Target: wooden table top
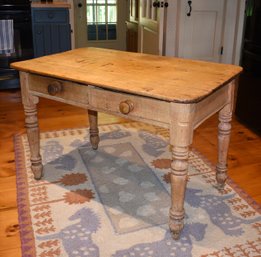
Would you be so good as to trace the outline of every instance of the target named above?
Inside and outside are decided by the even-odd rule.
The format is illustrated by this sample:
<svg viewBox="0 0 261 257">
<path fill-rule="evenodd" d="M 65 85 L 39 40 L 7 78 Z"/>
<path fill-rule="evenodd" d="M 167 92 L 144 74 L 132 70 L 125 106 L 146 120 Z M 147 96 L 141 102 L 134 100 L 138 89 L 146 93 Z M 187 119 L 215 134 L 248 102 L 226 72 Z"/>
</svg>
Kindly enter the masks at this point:
<svg viewBox="0 0 261 257">
<path fill-rule="evenodd" d="M 126 52 L 106 49 L 90 48 L 81 48 L 66 52 L 42 57 L 30 60 L 20 62 L 12 63 L 11 67 L 21 71 L 67 80 L 108 89 L 140 95 L 173 102 L 191 103 L 196 102 L 204 98 L 236 77 L 242 71 L 242 67 L 231 65 L 206 62 L 170 57 L 164 57 L 153 55 Z"/>
</svg>

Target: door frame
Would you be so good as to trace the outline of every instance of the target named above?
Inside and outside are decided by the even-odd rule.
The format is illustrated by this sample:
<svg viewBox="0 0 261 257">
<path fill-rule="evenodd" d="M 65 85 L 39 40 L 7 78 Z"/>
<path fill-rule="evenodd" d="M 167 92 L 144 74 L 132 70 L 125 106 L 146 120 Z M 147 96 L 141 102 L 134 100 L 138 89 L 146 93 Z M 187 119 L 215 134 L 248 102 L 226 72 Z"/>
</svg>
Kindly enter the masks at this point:
<svg viewBox="0 0 261 257">
<path fill-rule="evenodd" d="M 68 0 L 69 5 L 70 3 L 69 16 L 69 20 L 71 27 L 71 46 L 73 50 L 75 47 L 75 34 L 74 32 L 75 28 L 74 7 L 74 1 L 72 0 Z"/>
<path fill-rule="evenodd" d="M 225 50 L 221 60 L 222 63 L 230 63 L 238 65 L 240 64 L 241 54 L 242 49 L 245 14 L 245 4 L 246 4 L 245 0 L 226 0 L 227 4 L 226 9 L 225 24 L 225 28 L 223 41 L 223 45 Z M 234 22 L 231 22 L 231 18 L 232 20 Z"/>
<path fill-rule="evenodd" d="M 82 34 L 82 32 L 86 26 L 87 22 L 86 14 L 81 16 L 80 20 L 79 18 L 78 20 L 77 13 L 78 4 L 81 4 L 83 9 L 82 10 L 86 9 L 86 0 L 68 0 L 69 4 L 70 2 L 71 7 L 69 11 L 71 28 L 71 35 L 72 49 L 76 48 L 85 47 L 87 46 L 87 27 L 85 30 L 86 36 L 79 39 L 77 39 L 77 35 Z"/>
</svg>

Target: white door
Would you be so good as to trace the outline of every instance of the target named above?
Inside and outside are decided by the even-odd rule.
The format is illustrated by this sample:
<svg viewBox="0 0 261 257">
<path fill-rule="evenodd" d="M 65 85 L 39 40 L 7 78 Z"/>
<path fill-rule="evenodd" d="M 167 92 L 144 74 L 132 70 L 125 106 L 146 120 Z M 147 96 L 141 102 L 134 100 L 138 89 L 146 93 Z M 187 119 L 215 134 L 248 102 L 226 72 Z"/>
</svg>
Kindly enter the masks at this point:
<svg viewBox="0 0 261 257">
<path fill-rule="evenodd" d="M 138 44 L 139 52 L 160 55 L 165 55 L 165 48 L 166 42 L 165 44 L 166 17 L 167 13 L 168 1 L 167 0 L 163 1 L 153 0 L 140 0 L 139 21 L 139 27 Z"/>
<path fill-rule="evenodd" d="M 181 6 L 179 33 L 178 54 L 179 57 L 203 60 L 216 62 L 220 62 L 221 53 L 223 28 L 224 10 L 224 0 L 193 0 L 191 1 L 183 0 Z"/>
</svg>

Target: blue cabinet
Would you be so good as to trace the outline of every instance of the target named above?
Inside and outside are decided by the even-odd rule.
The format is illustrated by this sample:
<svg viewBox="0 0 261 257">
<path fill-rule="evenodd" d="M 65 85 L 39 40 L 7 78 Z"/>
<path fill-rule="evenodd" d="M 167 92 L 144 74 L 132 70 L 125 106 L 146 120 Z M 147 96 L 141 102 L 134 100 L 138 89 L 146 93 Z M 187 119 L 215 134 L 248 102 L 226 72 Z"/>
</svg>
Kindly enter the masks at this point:
<svg viewBox="0 0 261 257">
<path fill-rule="evenodd" d="M 34 56 L 38 57 L 55 53 L 66 51 L 71 49 L 71 30 L 69 22 L 69 10 L 66 8 L 32 8 L 32 20 L 33 34 L 34 52 Z"/>
</svg>

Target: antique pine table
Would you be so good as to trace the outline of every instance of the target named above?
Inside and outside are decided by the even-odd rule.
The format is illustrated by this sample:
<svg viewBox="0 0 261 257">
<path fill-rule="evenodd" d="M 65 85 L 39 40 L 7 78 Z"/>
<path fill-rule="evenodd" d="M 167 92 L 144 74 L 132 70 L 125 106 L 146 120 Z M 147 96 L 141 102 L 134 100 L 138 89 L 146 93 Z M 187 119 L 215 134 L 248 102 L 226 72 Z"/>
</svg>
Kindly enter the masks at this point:
<svg viewBox="0 0 261 257">
<path fill-rule="evenodd" d="M 186 187 L 186 179 L 188 167 L 188 159 L 189 147 L 192 142 L 194 129 L 210 116 L 219 111 L 218 142 L 218 162 L 216 168 L 216 176 L 218 188 L 223 188 L 227 175 L 227 156 L 230 134 L 233 103 L 234 97 L 235 81 L 242 68 L 237 66 L 150 55 L 92 48 L 83 48 L 62 53 L 25 61 L 13 63 L 12 67 L 20 71 L 20 79 L 27 131 L 31 154 L 31 166 L 36 180 L 41 178 L 43 168 L 40 153 L 39 132 L 36 106 L 40 97 L 52 99 L 88 109 L 90 125 L 90 139 L 93 149 L 97 149 L 99 141 L 97 122 L 97 111 L 108 113 L 131 119 L 161 126 L 170 130 L 170 141 L 173 160 L 171 166 L 171 202 L 169 223 L 174 239 L 178 239 L 184 223 L 184 198 Z"/>
</svg>

